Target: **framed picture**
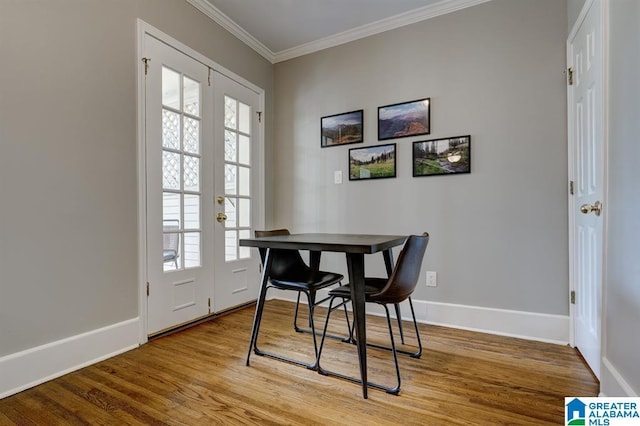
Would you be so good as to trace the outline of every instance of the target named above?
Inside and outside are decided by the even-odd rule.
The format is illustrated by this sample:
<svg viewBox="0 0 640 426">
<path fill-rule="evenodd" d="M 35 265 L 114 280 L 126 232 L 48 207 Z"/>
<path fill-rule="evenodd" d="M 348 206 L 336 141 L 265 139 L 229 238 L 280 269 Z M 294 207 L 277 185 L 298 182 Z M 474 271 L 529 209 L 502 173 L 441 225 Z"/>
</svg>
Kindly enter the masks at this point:
<svg viewBox="0 0 640 426">
<path fill-rule="evenodd" d="M 321 147 L 326 147 L 350 144 L 363 142 L 363 110 L 359 110 L 350 112 L 328 116 L 321 118 Z"/>
<path fill-rule="evenodd" d="M 470 135 L 422 141 L 413 142 L 413 177 L 451 174 L 470 173 L 471 169 L 471 146 Z"/>
<path fill-rule="evenodd" d="M 349 180 L 358 180 L 388 178 L 392 178 L 396 176 L 396 144 L 388 144 L 362 148 L 349 149 Z"/>
<path fill-rule="evenodd" d="M 430 98 L 420 99 L 420 100 L 379 107 L 378 110 L 378 139 L 382 140 L 421 135 L 430 134 Z"/>
</svg>

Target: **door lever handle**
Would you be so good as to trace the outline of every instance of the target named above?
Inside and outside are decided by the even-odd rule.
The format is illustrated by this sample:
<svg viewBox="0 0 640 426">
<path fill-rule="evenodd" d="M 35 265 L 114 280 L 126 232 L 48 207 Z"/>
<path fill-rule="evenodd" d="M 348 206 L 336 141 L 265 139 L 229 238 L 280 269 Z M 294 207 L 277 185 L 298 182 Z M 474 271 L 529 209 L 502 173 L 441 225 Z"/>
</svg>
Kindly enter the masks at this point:
<svg viewBox="0 0 640 426">
<path fill-rule="evenodd" d="M 596 201 L 593 205 L 589 204 L 583 204 L 580 208 L 581 213 L 586 214 L 593 212 L 596 216 L 600 216 L 601 214 L 602 205 L 600 201 Z"/>
</svg>

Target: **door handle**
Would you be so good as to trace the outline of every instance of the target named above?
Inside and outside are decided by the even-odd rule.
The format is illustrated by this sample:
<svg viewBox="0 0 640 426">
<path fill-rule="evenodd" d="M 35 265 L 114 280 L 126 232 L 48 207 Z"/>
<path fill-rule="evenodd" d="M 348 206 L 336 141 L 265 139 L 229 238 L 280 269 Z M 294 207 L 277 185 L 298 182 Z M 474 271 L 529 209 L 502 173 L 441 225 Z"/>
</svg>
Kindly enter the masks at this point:
<svg viewBox="0 0 640 426">
<path fill-rule="evenodd" d="M 602 205 L 600 201 L 596 201 L 593 205 L 587 204 L 583 204 L 580 208 L 581 213 L 586 214 L 593 212 L 596 216 L 600 216 L 602 207 Z"/>
<path fill-rule="evenodd" d="M 217 222 L 221 223 L 227 220 L 227 215 L 224 213 L 221 212 L 217 214 L 216 218 Z"/>
</svg>

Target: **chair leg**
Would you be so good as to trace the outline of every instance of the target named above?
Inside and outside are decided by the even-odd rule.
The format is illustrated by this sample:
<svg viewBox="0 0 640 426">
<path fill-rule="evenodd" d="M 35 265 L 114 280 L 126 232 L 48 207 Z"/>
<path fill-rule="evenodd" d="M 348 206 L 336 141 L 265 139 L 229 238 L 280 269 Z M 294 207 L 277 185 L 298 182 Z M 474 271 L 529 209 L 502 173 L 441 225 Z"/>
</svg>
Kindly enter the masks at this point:
<svg viewBox="0 0 640 426">
<path fill-rule="evenodd" d="M 420 336 L 413 306 L 410 296 L 408 299 L 411 310 L 414 327 L 416 337 L 417 341 L 418 347 L 417 351 L 413 352 L 402 349 L 396 349 L 397 353 L 408 355 L 413 358 L 420 358 L 422 354 L 422 346 Z M 378 348 L 376 349 L 392 350 L 392 348 L 386 346 L 380 345 L 373 343 L 367 343 L 367 346 Z M 352 338 L 352 343 L 356 343 L 355 338 Z"/>
<path fill-rule="evenodd" d="M 347 337 L 345 337 L 329 334 L 325 337 L 327 337 L 343 341 L 344 342 L 352 342 L 353 331 L 350 325 L 350 321 L 348 315 L 346 304 L 344 304 L 344 308 L 345 316 L 347 324 L 347 329 L 349 333 Z M 300 293 L 299 291 L 294 314 L 294 330 L 299 333 L 311 333 L 311 319 L 309 322 L 309 329 L 302 328 L 297 325 L 297 320 L 299 308 L 300 297 Z M 313 302 L 313 307 L 315 311 L 316 302 L 315 291 L 311 293 L 311 299 Z M 326 298 L 317 303 L 322 303 L 328 299 Z M 317 337 L 322 333 L 316 332 Z"/>
<path fill-rule="evenodd" d="M 263 292 L 261 292 L 256 308 L 254 329 L 251 338 L 249 349 L 247 355 L 246 361 L 246 365 L 249 366 L 250 364 L 250 356 L 252 351 L 257 354 L 259 354 L 259 350 L 257 347 L 257 340 L 261 323 L 263 311 L 264 311 L 264 305 L 269 287 L 270 286 L 266 286 Z"/>
<path fill-rule="evenodd" d="M 257 329 L 253 347 L 255 355 L 264 356 L 308 368 L 309 369 L 316 369 L 318 354 L 318 348 L 316 338 L 315 328 L 313 324 L 313 307 L 310 295 L 306 292 L 304 292 L 308 298 L 309 306 L 309 315 L 311 319 L 312 329 L 312 336 L 314 348 L 314 353 L 315 357 L 313 363 L 308 363 L 290 358 L 270 352 L 266 352 L 258 348 L 257 342 L 258 340 L 258 333 Z M 262 309 L 260 312 L 260 318 L 262 314 Z M 247 366 L 248 364 L 248 358 L 247 360 Z"/>
<path fill-rule="evenodd" d="M 320 360 L 324 344 L 325 339 L 328 335 L 326 334 L 331 313 L 333 310 L 333 303 L 336 297 L 331 297 L 327 314 L 323 328 L 321 340 L 319 348 L 317 354 L 315 366 L 317 371 L 322 374 L 324 374 L 324 370 L 320 366 Z"/>
<path fill-rule="evenodd" d="M 420 335 L 413 305 L 411 297 L 408 298 L 408 299 L 412 315 L 414 326 L 416 336 L 418 344 L 418 351 L 414 353 L 410 353 L 409 355 L 413 358 L 420 358 L 422 354 L 422 347 Z"/>
<path fill-rule="evenodd" d="M 320 361 L 324 345 L 326 334 L 331 313 L 334 310 L 333 303 L 336 297 L 332 297 L 329 306 L 329 308 L 323 329 L 322 336 L 316 362 L 316 370 L 322 375 L 336 377 L 356 383 L 362 383 L 362 380 L 357 378 L 330 371 L 322 368 L 320 364 Z M 391 346 L 395 364 L 397 384 L 394 388 L 384 386 L 373 382 L 367 382 L 367 386 L 370 387 L 385 391 L 390 394 L 397 395 L 400 389 L 400 375 L 397 354 L 395 347 L 395 342 L 393 336 L 393 331 L 389 312 L 387 306 L 383 305 L 385 309 L 391 341 Z M 341 303 L 345 304 L 347 300 L 343 299 Z"/>
<path fill-rule="evenodd" d="M 297 332 L 304 332 L 305 330 L 298 327 L 297 324 L 298 311 L 299 311 L 300 296 L 301 292 L 298 292 L 296 304 L 294 314 L 294 330 Z"/>
<path fill-rule="evenodd" d="M 400 305 L 398 304 L 393 305 L 395 306 L 396 317 L 398 325 L 401 342 L 401 344 L 405 344 L 403 331 L 402 320 L 400 309 Z"/>
<path fill-rule="evenodd" d="M 385 309 L 389 331 L 393 356 L 396 372 L 397 386 L 393 388 L 386 389 L 386 392 L 392 394 L 398 394 L 400 389 L 401 380 L 398 360 L 393 333 L 392 325 L 389 311 L 387 305 L 383 303 L 383 306 Z"/>
<path fill-rule="evenodd" d="M 352 326 L 351 327 L 346 304 L 345 302 L 343 305 L 347 327 L 349 334 L 346 338 L 340 339 L 344 342 L 348 343 L 353 341 L 353 329 Z"/>
</svg>

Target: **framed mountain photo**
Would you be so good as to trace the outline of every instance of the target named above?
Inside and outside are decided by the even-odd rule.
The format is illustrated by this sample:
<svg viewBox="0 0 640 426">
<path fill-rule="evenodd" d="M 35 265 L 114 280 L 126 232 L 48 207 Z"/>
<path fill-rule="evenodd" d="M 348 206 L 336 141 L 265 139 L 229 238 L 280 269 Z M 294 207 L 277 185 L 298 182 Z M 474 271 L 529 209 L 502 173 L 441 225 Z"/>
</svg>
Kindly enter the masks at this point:
<svg viewBox="0 0 640 426">
<path fill-rule="evenodd" d="M 425 98 L 419 100 L 384 106 L 378 108 L 378 139 L 383 140 L 421 135 L 430 134 L 430 98 Z"/>
<path fill-rule="evenodd" d="M 350 144 L 359 143 L 363 142 L 363 110 L 359 110 L 323 117 L 321 119 L 321 147 L 327 147 Z"/>
</svg>

